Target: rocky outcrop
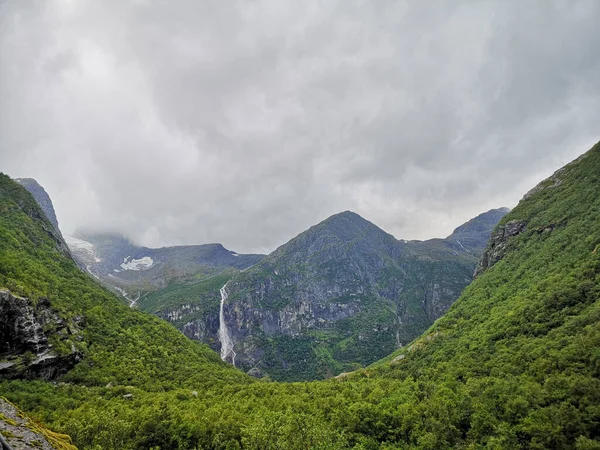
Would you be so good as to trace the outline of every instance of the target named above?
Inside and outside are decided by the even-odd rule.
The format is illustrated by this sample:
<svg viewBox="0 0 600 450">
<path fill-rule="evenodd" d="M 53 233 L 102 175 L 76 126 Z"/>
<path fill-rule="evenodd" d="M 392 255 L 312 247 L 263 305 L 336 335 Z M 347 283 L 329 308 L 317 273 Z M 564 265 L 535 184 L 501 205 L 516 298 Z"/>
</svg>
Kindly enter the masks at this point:
<svg viewBox="0 0 600 450">
<path fill-rule="evenodd" d="M 158 317 L 172 323 L 180 329 L 185 335 L 191 339 L 204 342 L 210 345 L 215 351 L 219 351 L 219 345 L 217 337 L 219 326 L 219 319 L 218 310 L 211 313 L 205 313 L 200 306 L 190 303 L 179 305 L 179 306 L 168 308 L 157 313 Z"/>
<path fill-rule="evenodd" d="M 53 379 L 65 373 L 82 358 L 82 354 L 77 348 L 78 344 L 83 338 L 81 333 L 82 319 L 78 316 L 69 321 L 62 319 L 52 308 L 48 300 L 43 298 L 35 302 L 23 297 L 16 296 L 6 289 L 0 289 L 0 316 L 2 320 L 0 324 L 0 376 L 9 378 L 17 377 Z"/>
<path fill-rule="evenodd" d="M 30 419 L 22 412 L 4 398 L 0 398 L 0 449 L 5 450 L 9 449 L 16 450 L 78 450 L 72 444 L 70 437 L 66 435 L 53 432 L 47 429 L 38 423 Z"/>
<path fill-rule="evenodd" d="M 512 220 L 500 226 L 493 232 L 488 245 L 479 262 L 474 273 L 475 278 L 491 267 L 503 258 L 506 252 L 508 243 L 511 238 L 523 232 L 526 228 L 526 221 Z"/>
</svg>

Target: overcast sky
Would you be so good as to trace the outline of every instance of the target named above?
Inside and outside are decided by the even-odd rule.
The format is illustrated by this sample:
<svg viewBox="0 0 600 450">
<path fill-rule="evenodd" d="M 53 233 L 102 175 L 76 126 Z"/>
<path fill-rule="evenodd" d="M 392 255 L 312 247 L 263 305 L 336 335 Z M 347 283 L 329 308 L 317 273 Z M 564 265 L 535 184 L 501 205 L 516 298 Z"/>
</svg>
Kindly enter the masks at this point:
<svg viewBox="0 0 600 450">
<path fill-rule="evenodd" d="M 600 1 L 350 1 L 248 1 L 0 0 L 0 170 L 12 177 L 35 177 L 51 195 L 63 233 L 70 234 L 78 227 L 118 231 L 147 246 L 217 242 L 239 252 L 269 251 L 337 211 L 353 210 L 401 239 L 422 239 L 447 236 L 458 225 L 485 210 L 503 206 L 514 207 L 525 191 L 600 140 Z"/>
</svg>

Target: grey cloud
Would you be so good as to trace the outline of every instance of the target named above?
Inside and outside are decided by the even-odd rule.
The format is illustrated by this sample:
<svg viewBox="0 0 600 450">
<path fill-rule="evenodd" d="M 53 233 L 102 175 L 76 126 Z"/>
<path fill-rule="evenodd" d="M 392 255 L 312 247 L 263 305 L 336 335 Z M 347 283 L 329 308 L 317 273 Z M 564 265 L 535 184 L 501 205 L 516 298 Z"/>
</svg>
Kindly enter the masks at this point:
<svg viewBox="0 0 600 450">
<path fill-rule="evenodd" d="M 597 26 L 600 6 L 595 0 L 573 2 L 553 1 L 509 1 L 429 3 L 414 1 L 254 1 L 209 2 L 205 1 L 15 1 L 0 2 L 0 169 L 12 176 L 35 176 L 52 196 L 62 228 L 68 233 L 78 226 L 119 231 L 146 245 L 219 242 L 237 251 L 269 251 L 328 215 L 350 208 L 402 239 L 446 236 L 456 226 L 485 209 L 514 205 L 531 186 L 598 140 L 597 118 L 600 111 L 600 30 Z"/>
</svg>

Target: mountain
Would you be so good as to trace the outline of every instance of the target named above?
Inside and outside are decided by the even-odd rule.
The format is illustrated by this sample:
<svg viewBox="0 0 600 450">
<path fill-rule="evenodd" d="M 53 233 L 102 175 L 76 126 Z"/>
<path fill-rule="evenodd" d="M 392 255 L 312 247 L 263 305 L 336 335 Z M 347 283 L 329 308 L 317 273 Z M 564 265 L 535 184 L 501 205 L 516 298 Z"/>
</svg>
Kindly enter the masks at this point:
<svg viewBox="0 0 600 450">
<path fill-rule="evenodd" d="M 228 268 L 242 270 L 260 261 L 265 255 L 252 254 L 248 255 L 235 253 L 226 249 L 220 244 L 215 244 L 169 247 L 155 249 L 135 245 L 128 239 L 118 234 L 78 231 L 75 236 L 62 237 L 51 198 L 44 189 L 36 180 L 29 178 L 14 179 L 30 192 L 52 225 L 55 240 L 60 243 L 63 252 L 71 255 L 80 267 L 98 280 L 106 287 L 124 297 L 131 306 L 135 306 L 137 301 L 142 297 L 175 282 L 197 281 L 219 273 Z"/>
<path fill-rule="evenodd" d="M 60 233 L 58 222 L 53 205 L 50 197 L 45 190 L 35 179 L 29 178 L 18 178 L 14 180 L 27 189 L 32 195 L 56 231 Z"/>
<path fill-rule="evenodd" d="M 221 348 L 220 336 L 221 318 L 227 323 L 232 319 L 228 302 L 220 316 L 221 288 L 228 282 L 229 300 L 238 301 L 235 323 L 228 325 L 238 365 L 258 376 L 268 375 L 282 380 L 323 378 L 369 364 L 408 342 L 418 335 L 448 308 L 470 281 L 474 267 L 495 224 L 508 210 L 503 208 L 484 213 L 458 228 L 448 238 L 406 242 L 400 241 L 349 210 L 333 216 L 307 231 L 269 255 L 269 261 L 255 269 L 250 268 L 264 259 L 264 255 L 242 255 L 228 250 L 219 244 L 171 247 L 156 249 L 137 246 L 121 235 L 78 231 L 75 237 L 67 237 L 67 243 L 77 263 L 105 286 L 126 298 L 127 302 L 173 323 L 189 337 L 208 344 L 218 352 Z M 54 214 L 51 200 L 35 180 L 26 180 L 39 204 Z M 260 301 L 248 295 L 242 302 L 236 289 L 263 291 Z"/>
<path fill-rule="evenodd" d="M 154 248 L 137 246 L 124 237 L 116 234 L 78 232 L 76 237 L 67 237 L 66 240 L 75 259 L 92 275 L 106 286 L 116 291 L 127 299 L 132 306 L 149 293 L 157 290 L 177 281 L 181 282 L 190 280 L 197 281 L 215 275 L 228 268 L 242 270 L 260 261 L 265 255 L 240 254 L 227 250 L 220 244 L 215 244 Z"/>
<path fill-rule="evenodd" d="M 495 229 L 478 266 L 476 278 L 445 315 L 441 318 L 421 337 L 376 365 L 371 377 L 415 379 L 427 390 L 427 399 L 417 405 L 421 410 L 444 411 L 444 425 L 431 423 L 423 429 L 447 430 L 432 437 L 431 446 L 439 448 L 461 447 L 500 448 L 589 449 L 600 448 L 600 304 L 600 142 L 581 157 L 559 170 L 528 193 L 514 210 L 505 216 Z M 407 426 L 403 438 L 411 443 L 419 433 L 417 427 Z"/>
<path fill-rule="evenodd" d="M 491 210 L 485 213 L 481 214 L 455 229 L 451 235 L 446 238 L 449 242 L 454 242 L 460 247 L 466 249 L 476 255 L 481 255 L 485 249 L 493 230 L 498 223 L 510 210 L 507 208 L 500 208 Z"/>
<path fill-rule="evenodd" d="M 49 296 L 50 306 L 67 319 L 83 314 L 84 357 L 76 366 L 53 382 L 24 379 L 7 380 L 0 373 L 0 394 L 56 431 L 69 434 L 80 449 L 100 448 L 130 450 L 144 448 L 205 449 L 422 449 L 596 449 L 600 447 L 600 217 L 600 143 L 582 157 L 543 182 L 498 224 L 493 233 L 477 276 L 448 311 L 421 336 L 370 367 L 323 381 L 296 383 L 254 382 L 186 338 L 155 318 L 129 308 L 80 271 L 56 247 L 32 198 L 19 186 L 0 176 L 0 284 L 21 298 Z"/>
<path fill-rule="evenodd" d="M 99 286 L 88 276 L 81 272 L 57 239 L 56 231 L 31 194 L 4 174 L 0 174 L 0 314 L 0 378 L 35 378 L 56 379 L 68 373 L 71 380 L 82 380 L 94 384 L 104 384 L 117 381 L 131 385 L 142 385 L 149 382 L 154 386 L 167 386 L 178 379 L 205 380 L 218 376 L 234 379 L 239 378 L 238 373 L 221 362 L 215 354 L 205 346 L 188 340 L 172 327 L 160 320 L 130 309 L 112 294 Z M 145 375 L 136 376 L 134 371 L 123 369 L 133 365 Z"/>
<path fill-rule="evenodd" d="M 229 332 L 233 347 L 226 359 L 240 367 L 258 376 L 268 375 L 277 380 L 302 380 L 328 377 L 372 363 L 412 340 L 444 313 L 470 281 L 483 247 L 481 241 L 508 210 L 500 209 L 487 212 L 458 228 L 449 238 L 424 241 L 399 241 L 370 222 L 349 211 L 334 215 L 283 245 L 257 264 L 241 272 L 225 272 L 211 279 L 188 285 L 173 285 L 152 294 L 140 303 L 140 307 L 172 322 L 189 337 L 207 343 L 216 350 L 222 349 L 219 332 L 224 323 Z M 225 285 L 226 300 L 220 315 L 221 288 Z"/>
<path fill-rule="evenodd" d="M 60 231 L 53 204 L 50 197 L 41 185 L 36 180 L 29 178 L 17 178 L 16 181 L 29 191 L 41 209 L 42 213 L 48 220 L 50 228 L 46 222 L 43 226 L 47 227 L 47 232 L 51 235 L 53 239 L 58 245 L 62 254 L 70 255 L 69 249 Z"/>
</svg>

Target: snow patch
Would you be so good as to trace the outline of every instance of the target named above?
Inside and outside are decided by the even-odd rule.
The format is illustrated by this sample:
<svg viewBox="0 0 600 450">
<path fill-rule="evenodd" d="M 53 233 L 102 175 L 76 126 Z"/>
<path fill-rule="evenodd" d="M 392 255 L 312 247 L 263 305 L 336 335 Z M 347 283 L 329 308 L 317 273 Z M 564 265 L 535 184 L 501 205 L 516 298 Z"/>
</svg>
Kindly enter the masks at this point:
<svg viewBox="0 0 600 450">
<path fill-rule="evenodd" d="M 97 257 L 94 246 L 93 244 L 87 241 L 69 236 L 65 236 L 65 240 L 68 246 L 72 253 L 77 255 L 85 261 L 86 266 L 87 270 L 91 273 L 89 268 L 92 263 L 99 263 L 103 260 Z"/>
<path fill-rule="evenodd" d="M 146 270 L 150 268 L 155 264 L 152 258 L 147 256 L 139 259 L 129 259 L 132 257 L 128 256 L 120 266 L 124 270 L 133 270 L 137 271 Z"/>
<path fill-rule="evenodd" d="M 93 255 L 94 253 L 94 248 L 93 244 L 87 241 L 68 236 L 65 236 L 65 240 L 69 247 L 73 249 L 77 249 L 84 250 Z"/>
</svg>

